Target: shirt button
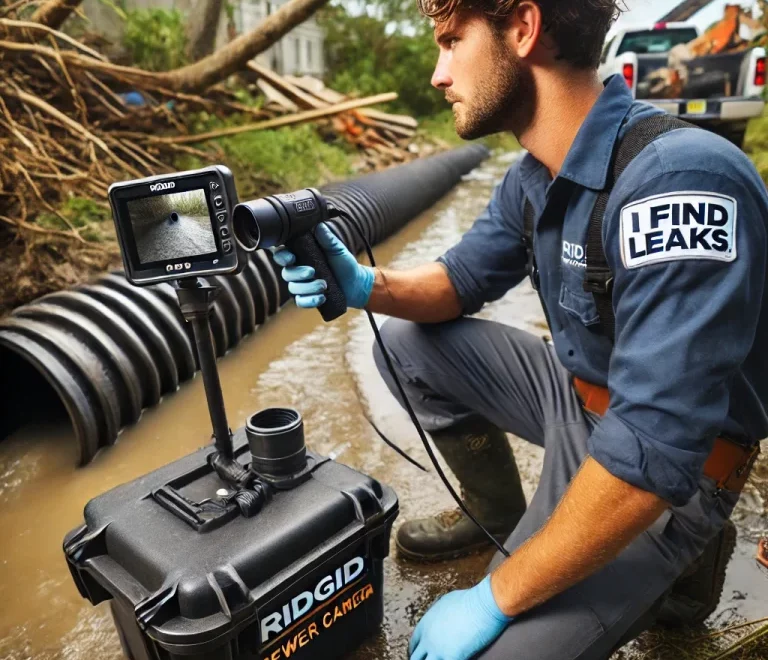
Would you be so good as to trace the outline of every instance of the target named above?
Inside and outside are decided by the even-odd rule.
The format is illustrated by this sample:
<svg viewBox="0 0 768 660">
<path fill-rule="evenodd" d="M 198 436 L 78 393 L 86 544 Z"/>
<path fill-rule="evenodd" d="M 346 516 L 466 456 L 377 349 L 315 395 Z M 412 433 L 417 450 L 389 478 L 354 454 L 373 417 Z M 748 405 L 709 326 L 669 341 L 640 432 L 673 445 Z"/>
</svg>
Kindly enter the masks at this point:
<svg viewBox="0 0 768 660">
<path fill-rule="evenodd" d="M 574 350 L 569 350 L 568 353 L 569 357 L 572 357 L 574 354 Z"/>
</svg>

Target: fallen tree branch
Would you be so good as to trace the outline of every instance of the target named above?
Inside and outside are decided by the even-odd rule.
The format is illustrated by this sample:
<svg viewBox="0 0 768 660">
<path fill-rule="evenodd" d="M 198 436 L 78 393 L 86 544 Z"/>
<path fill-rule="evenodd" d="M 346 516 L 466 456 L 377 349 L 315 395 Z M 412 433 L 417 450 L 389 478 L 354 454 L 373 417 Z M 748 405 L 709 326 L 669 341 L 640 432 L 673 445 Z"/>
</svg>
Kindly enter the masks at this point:
<svg viewBox="0 0 768 660">
<path fill-rule="evenodd" d="M 101 72 L 110 75 L 115 78 L 127 82 L 152 85 L 153 82 L 157 84 L 159 80 L 159 74 L 132 67 L 114 64 L 88 56 L 64 50 L 60 55 L 67 63 L 78 68 Z M 58 56 L 55 50 L 38 44 L 20 43 L 0 39 L 0 49 L 13 53 L 33 53 L 56 60 Z"/>
<path fill-rule="evenodd" d="M 84 137 L 97 146 L 128 172 L 137 178 L 141 178 L 142 174 L 137 170 L 114 154 L 106 144 L 98 137 L 94 135 L 83 126 L 65 115 L 51 105 L 39 98 L 27 93 L 22 90 L 14 90 L 4 85 L 0 84 L 0 89 L 5 93 L 31 105 L 36 107 L 59 120 L 72 130 Z"/>
<path fill-rule="evenodd" d="M 6 216 L 0 215 L 0 221 L 14 227 L 23 229 L 34 233 L 57 236 L 68 239 L 83 242 L 83 239 L 79 236 L 66 231 L 50 229 L 31 224 L 21 220 L 15 220 Z"/>
<path fill-rule="evenodd" d="M 32 22 L 38 23 L 55 29 L 59 28 L 74 10 L 81 4 L 82 0 L 48 0 L 34 12 L 31 18 Z"/>
<path fill-rule="evenodd" d="M 195 135 L 168 137 L 158 137 L 150 138 L 151 142 L 167 144 L 177 144 L 194 143 L 249 132 L 290 125 L 341 113 L 355 108 L 392 101 L 397 98 L 397 93 L 391 92 L 364 98 L 351 100 L 325 108 L 307 111 L 247 125 L 234 127 Z M 124 133 L 120 135 L 136 135 Z"/>
<path fill-rule="evenodd" d="M 238 37 L 211 55 L 192 64 L 170 72 L 158 74 L 158 79 L 166 86 L 173 90 L 190 92 L 203 90 L 244 68 L 247 62 L 268 48 L 296 26 L 303 22 L 329 1 L 327 0 L 290 0 L 260 23 L 258 27 L 251 31 Z"/>
<path fill-rule="evenodd" d="M 23 21 L 4 18 L 0 18 L 0 26 L 17 30 L 28 30 L 37 31 L 51 35 L 69 44 L 77 49 L 98 60 L 106 62 L 106 58 L 96 51 L 77 41 L 64 33 L 42 24 L 28 21 Z"/>
</svg>

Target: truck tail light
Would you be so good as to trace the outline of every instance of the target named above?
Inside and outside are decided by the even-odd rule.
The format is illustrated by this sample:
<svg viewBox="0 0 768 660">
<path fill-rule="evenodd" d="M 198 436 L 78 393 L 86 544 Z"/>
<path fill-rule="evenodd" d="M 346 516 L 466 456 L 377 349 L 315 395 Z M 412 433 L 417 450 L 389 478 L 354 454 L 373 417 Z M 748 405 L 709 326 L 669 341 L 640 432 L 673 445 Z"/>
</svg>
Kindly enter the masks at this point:
<svg viewBox="0 0 768 660">
<path fill-rule="evenodd" d="M 634 65 L 630 63 L 625 63 L 622 70 L 623 76 L 626 83 L 631 90 L 634 82 Z M 765 77 L 764 68 L 763 69 L 763 78 Z M 763 68 L 765 63 L 763 59 Z"/>
<path fill-rule="evenodd" d="M 758 86 L 762 86 L 766 84 L 766 57 L 759 57 L 756 61 L 754 81 L 754 84 Z"/>
</svg>

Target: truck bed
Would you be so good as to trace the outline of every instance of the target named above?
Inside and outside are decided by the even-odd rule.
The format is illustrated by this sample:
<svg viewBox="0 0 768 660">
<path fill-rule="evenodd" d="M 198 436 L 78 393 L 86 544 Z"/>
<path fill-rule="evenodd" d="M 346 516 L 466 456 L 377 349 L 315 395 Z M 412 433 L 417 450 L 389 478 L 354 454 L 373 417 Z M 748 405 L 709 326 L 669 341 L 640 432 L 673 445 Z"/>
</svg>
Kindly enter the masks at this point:
<svg viewBox="0 0 768 660">
<path fill-rule="evenodd" d="M 742 63 L 750 51 L 746 50 L 738 52 L 710 55 L 689 60 L 687 67 L 689 76 L 688 83 L 684 89 L 684 96 L 688 98 L 704 98 L 738 96 L 742 93 L 744 82 L 742 78 Z"/>
<path fill-rule="evenodd" d="M 732 53 L 709 55 L 692 59 L 688 63 L 688 81 L 682 91 L 682 98 L 695 98 L 704 99 L 737 96 L 741 94 L 744 86 L 743 73 L 743 64 L 750 51 L 746 50 Z M 645 82 L 646 77 L 653 71 L 667 66 L 667 54 L 662 55 L 638 55 L 638 73 L 637 98 L 643 100 L 649 99 L 648 86 Z"/>
</svg>

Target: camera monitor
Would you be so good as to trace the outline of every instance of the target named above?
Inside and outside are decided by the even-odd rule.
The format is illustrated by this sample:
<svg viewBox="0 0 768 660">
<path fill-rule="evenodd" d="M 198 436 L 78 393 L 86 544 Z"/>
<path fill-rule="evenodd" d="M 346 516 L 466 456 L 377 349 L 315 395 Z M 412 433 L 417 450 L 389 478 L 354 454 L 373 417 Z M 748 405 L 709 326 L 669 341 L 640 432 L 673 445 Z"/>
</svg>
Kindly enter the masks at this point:
<svg viewBox="0 0 768 660">
<path fill-rule="evenodd" d="M 146 284 L 175 279 L 234 272 L 238 265 L 238 251 L 232 232 L 231 213 L 238 200 L 231 171 L 219 165 L 208 168 L 118 183 L 110 186 L 109 197 L 127 277 L 133 284 Z"/>
</svg>

